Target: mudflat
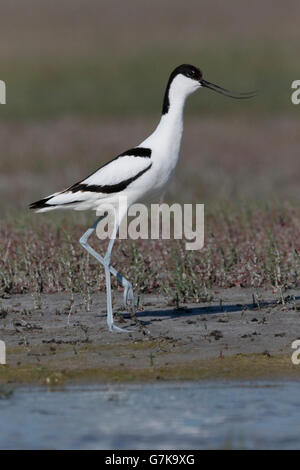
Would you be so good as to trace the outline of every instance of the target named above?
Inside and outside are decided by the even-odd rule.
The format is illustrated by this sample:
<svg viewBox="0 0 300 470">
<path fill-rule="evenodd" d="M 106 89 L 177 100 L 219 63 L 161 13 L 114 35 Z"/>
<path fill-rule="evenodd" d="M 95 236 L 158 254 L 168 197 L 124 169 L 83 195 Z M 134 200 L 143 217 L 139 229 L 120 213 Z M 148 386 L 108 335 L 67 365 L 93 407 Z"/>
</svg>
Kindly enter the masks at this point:
<svg viewBox="0 0 300 470">
<path fill-rule="evenodd" d="M 245 288 L 212 289 L 210 302 L 172 306 L 167 305 L 164 297 L 146 295 L 137 314 L 137 321 L 131 318 L 122 305 L 121 291 L 114 302 L 115 322 L 130 333 L 109 333 L 106 323 L 106 299 L 103 293 L 93 294 L 88 307 L 78 293 L 71 298 L 69 293 L 41 294 L 38 306 L 35 299 L 31 294 L 15 295 L 1 299 L 0 316 L 1 320 L 0 339 L 6 342 L 7 364 L 0 367 L 0 384 L 17 384 L 21 383 L 58 384 L 66 382 L 86 381 L 93 382 L 101 381 L 194 380 L 213 378 L 255 378 L 300 377 L 300 367 L 291 362 L 292 342 L 300 338 L 300 291 L 291 289 L 283 294 L 269 290 Z"/>
</svg>

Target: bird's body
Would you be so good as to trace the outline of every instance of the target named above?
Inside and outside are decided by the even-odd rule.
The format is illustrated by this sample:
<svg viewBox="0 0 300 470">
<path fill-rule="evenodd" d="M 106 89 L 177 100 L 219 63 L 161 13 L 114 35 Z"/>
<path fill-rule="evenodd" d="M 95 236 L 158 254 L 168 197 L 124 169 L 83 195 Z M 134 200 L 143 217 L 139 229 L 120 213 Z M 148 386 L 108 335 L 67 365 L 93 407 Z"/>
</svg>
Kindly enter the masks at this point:
<svg viewBox="0 0 300 470">
<path fill-rule="evenodd" d="M 206 87 L 223 94 L 236 98 L 249 98 L 251 94 L 234 95 L 226 90 L 205 81 L 200 70 L 193 66 L 184 64 L 178 67 L 171 73 L 164 96 L 162 114 L 159 124 L 152 134 L 138 145 L 122 153 L 86 178 L 64 190 L 53 194 L 31 204 L 30 208 L 38 212 L 44 212 L 61 209 L 86 210 L 95 210 L 97 214 L 101 213 L 101 207 L 108 203 L 114 206 L 119 206 L 119 195 L 126 196 L 128 206 L 138 202 L 152 202 L 160 197 L 173 176 L 178 160 L 183 129 L 183 112 L 186 99 L 190 94 L 202 87 Z M 132 285 L 110 266 L 110 257 L 113 241 L 121 221 L 116 218 L 114 234 L 110 242 L 107 254 L 103 258 L 90 247 L 87 242 L 88 238 L 95 229 L 99 218 L 93 227 L 86 232 L 80 241 L 83 247 L 104 265 L 106 276 L 108 323 L 110 330 L 123 331 L 113 324 L 110 289 L 110 272 L 117 277 L 125 289 L 124 295 L 125 305 L 129 298 L 134 304 Z"/>
</svg>

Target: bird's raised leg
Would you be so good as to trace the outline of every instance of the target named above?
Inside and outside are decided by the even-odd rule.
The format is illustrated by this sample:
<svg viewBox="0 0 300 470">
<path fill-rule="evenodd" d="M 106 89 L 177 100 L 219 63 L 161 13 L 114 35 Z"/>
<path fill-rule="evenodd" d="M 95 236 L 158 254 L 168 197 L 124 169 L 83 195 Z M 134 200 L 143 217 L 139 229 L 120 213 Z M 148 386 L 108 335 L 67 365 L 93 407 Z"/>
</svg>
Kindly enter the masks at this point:
<svg viewBox="0 0 300 470">
<path fill-rule="evenodd" d="M 107 321 L 110 331 L 129 332 L 114 325 L 113 318 L 111 292 L 111 286 L 110 273 L 115 276 L 124 288 L 124 302 L 126 307 L 129 300 L 131 303 L 131 308 L 133 316 L 135 313 L 134 309 L 135 307 L 132 284 L 122 275 L 110 265 L 110 257 L 119 224 L 115 214 L 114 230 L 105 256 L 103 257 L 92 248 L 88 243 L 88 239 L 95 230 L 98 224 L 104 217 L 104 216 L 99 217 L 91 228 L 86 231 L 80 239 L 80 244 L 99 262 L 104 266 L 105 271 L 107 300 Z"/>
</svg>

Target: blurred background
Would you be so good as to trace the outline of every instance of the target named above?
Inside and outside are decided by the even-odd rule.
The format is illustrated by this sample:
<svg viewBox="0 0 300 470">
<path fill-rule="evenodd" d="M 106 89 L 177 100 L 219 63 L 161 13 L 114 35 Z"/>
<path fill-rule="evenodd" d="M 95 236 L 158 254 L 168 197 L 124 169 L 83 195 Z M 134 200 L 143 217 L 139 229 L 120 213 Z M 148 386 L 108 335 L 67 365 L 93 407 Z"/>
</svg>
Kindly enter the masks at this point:
<svg viewBox="0 0 300 470">
<path fill-rule="evenodd" d="M 300 193 L 299 120 L 300 107 L 291 103 L 291 82 L 299 78 L 300 1 L 256 0 L 249 2 L 213 0 L 154 0 L 150 2 L 111 0 L 9 0 L 0 0 L 0 78 L 7 84 L 7 105 L 0 105 L 0 143 L 1 249 L 5 260 L 13 260 L 3 284 L 10 291 L 16 283 L 22 291 L 26 278 L 17 276 L 17 263 L 22 274 L 35 257 L 38 266 L 51 245 L 54 254 L 67 240 L 58 233 L 53 243 L 47 237 L 49 224 L 61 229 L 64 221 L 74 244 L 94 214 L 70 213 L 30 214 L 27 207 L 30 202 L 66 187 L 83 178 L 125 149 L 136 145 L 152 132 L 159 121 L 163 96 L 168 77 L 173 68 L 182 63 L 191 63 L 199 67 L 207 80 L 235 91 L 259 90 L 258 98 L 247 101 L 232 100 L 207 90 L 201 90 L 187 101 L 185 116 L 185 128 L 179 166 L 166 196 L 167 201 L 205 203 L 206 243 L 200 255 L 202 270 L 197 273 L 193 282 L 208 285 L 233 285 L 295 283 L 300 269 L 298 238 Z M 76 249 L 73 272 L 78 270 L 78 257 L 84 254 Z M 180 276 L 186 268 L 186 255 L 183 255 Z M 195 257 L 191 262 L 191 277 L 198 262 Z M 27 260 L 20 262 L 24 252 L 28 252 Z M 38 244 L 26 246 L 35 237 Z M 143 264 L 142 271 L 153 272 Z M 160 251 L 164 271 L 166 264 Z M 138 261 L 132 253 L 134 267 Z"/>
<path fill-rule="evenodd" d="M 180 165 L 167 197 L 176 200 L 211 203 L 226 199 L 286 199 L 299 200 L 300 160 L 298 156 L 299 117 L 300 107 L 291 104 L 291 82 L 299 77 L 299 29 L 300 3 L 295 0 L 287 4 L 278 0 L 244 2 L 209 0 L 183 2 L 178 0 L 143 2 L 138 1 L 104 0 L 11 0 L 0 2 L 0 77 L 7 84 L 7 104 L 0 107 L 0 183 L 2 216 L 17 210 L 26 211 L 28 202 L 69 185 L 88 174 L 123 150 L 137 144 L 151 132 L 159 120 L 164 90 L 170 71 L 181 63 L 191 63 L 200 67 L 208 80 L 237 91 L 260 90 L 259 96 L 249 102 L 230 100 L 206 90 L 197 93 L 187 103 L 184 134 Z"/>
</svg>

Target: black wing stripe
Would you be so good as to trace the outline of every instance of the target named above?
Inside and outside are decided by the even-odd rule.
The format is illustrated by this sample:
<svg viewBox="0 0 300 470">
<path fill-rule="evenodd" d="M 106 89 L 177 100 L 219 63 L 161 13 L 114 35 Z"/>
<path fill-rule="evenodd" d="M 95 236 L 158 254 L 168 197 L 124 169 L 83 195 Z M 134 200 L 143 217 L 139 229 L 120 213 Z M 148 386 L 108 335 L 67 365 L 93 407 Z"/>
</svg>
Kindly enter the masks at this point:
<svg viewBox="0 0 300 470">
<path fill-rule="evenodd" d="M 111 162 L 116 160 L 121 157 L 126 156 L 132 156 L 150 158 L 152 153 L 151 149 L 142 147 L 136 147 L 138 148 L 133 148 L 126 151 L 116 157 L 112 160 L 108 162 L 85 178 L 86 179 L 87 179 L 95 173 L 110 164 Z M 72 191 L 73 192 L 77 191 L 79 186 L 83 187 L 88 185 L 86 185 L 80 181 L 65 190 L 64 192 L 68 192 Z M 104 191 L 100 191 L 100 190 L 96 192 L 106 192 Z M 88 186 L 90 187 L 95 186 L 93 185 Z M 101 187 L 96 185 L 95 185 L 96 187 Z M 104 188 L 107 186 L 103 186 Z M 78 190 L 82 190 L 84 189 L 80 189 Z M 114 192 L 116 191 L 112 191 L 110 192 Z"/>
<path fill-rule="evenodd" d="M 150 158 L 152 152 L 150 148 L 138 147 L 137 148 L 133 148 L 126 151 L 119 155 L 117 158 L 119 157 L 126 156 L 130 156 L 143 157 Z"/>
<path fill-rule="evenodd" d="M 122 191 L 128 187 L 132 182 L 136 180 L 140 177 L 147 171 L 152 167 L 152 162 L 148 167 L 142 170 L 134 176 L 120 182 L 116 184 L 110 185 L 90 185 L 82 183 L 78 183 L 70 188 L 68 191 L 70 191 L 74 193 L 78 191 L 83 191 L 100 193 L 104 193 L 108 194 Z"/>
<path fill-rule="evenodd" d="M 50 197 L 48 197 L 34 202 L 29 205 L 29 208 L 33 210 L 34 209 L 39 209 L 44 208 L 49 206 L 48 204 L 47 206 L 47 201 L 50 201 L 48 200 L 52 198 Z"/>
</svg>

